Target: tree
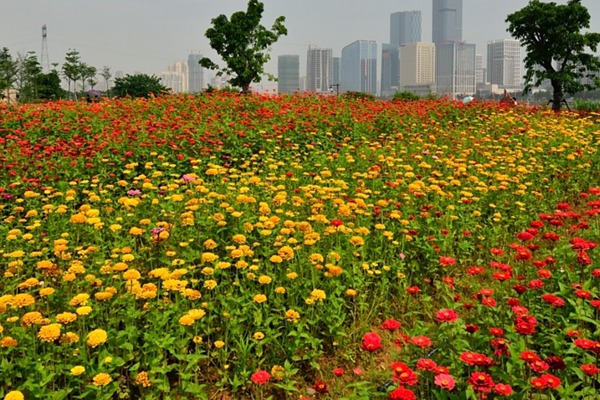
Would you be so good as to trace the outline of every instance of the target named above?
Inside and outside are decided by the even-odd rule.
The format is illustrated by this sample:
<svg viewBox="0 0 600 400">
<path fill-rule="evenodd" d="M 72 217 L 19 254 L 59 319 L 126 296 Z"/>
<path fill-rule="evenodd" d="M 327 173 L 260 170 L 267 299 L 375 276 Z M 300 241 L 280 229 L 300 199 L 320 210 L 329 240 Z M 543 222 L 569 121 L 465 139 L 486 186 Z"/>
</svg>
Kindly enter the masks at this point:
<svg viewBox="0 0 600 400">
<path fill-rule="evenodd" d="M 62 72 L 67 81 L 68 87 L 69 97 L 72 93 L 75 99 L 77 98 L 76 91 L 77 93 L 76 85 L 77 81 L 82 78 L 82 70 L 81 68 L 83 64 L 81 61 L 79 53 L 77 50 L 69 50 L 66 55 L 65 62 L 62 66 Z M 73 83 L 73 91 L 71 91 L 71 83 Z"/>
<path fill-rule="evenodd" d="M 160 95 L 168 92 L 168 88 L 161 84 L 160 78 L 153 75 L 151 76 L 144 74 L 139 74 L 131 75 L 127 74 L 125 77 L 116 79 L 112 91 L 114 96 L 123 97 L 129 96 L 134 97 L 143 97 L 147 98 L 153 95 Z"/>
<path fill-rule="evenodd" d="M 26 55 L 18 54 L 17 61 L 18 71 L 16 81 L 16 86 L 19 91 L 19 101 L 24 103 L 34 101 L 39 98 L 38 91 L 38 85 L 42 69 L 35 52 L 28 52 Z"/>
<path fill-rule="evenodd" d="M 109 82 L 112 77 L 112 74 L 109 66 L 103 66 L 102 71 L 101 69 L 100 75 L 104 78 L 106 85 L 106 94 L 108 97 L 109 93 Z"/>
<path fill-rule="evenodd" d="M 257 0 L 249 0 L 246 12 L 240 11 L 233 13 L 230 20 L 225 15 L 221 15 L 211 20 L 213 26 L 205 32 L 205 36 L 209 39 L 211 47 L 218 53 L 225 63 L 227 67 L 221 68 L 207 57 L 202 58 L 199 63 L 206 69 L 218 70 L 217 75 L 234 75 L 228 82 L 233 86 L 240 87 L 244 94 L 249 92 L 250 84 L 255 81 L 259 83 L 264 72 L 264 66 L 270 58 L 268 51 L 271 45 L 277 41 L 280 36 L 287 35 L 287 29 L 283 24 L 286 18 L 281 16 L 276 19 L 270 31 L 260 24 L 265 5 Z M 270 75 L 268 79 L 275 79 Z"/>
<path fill-rule="evenodd" d="M 597 73 L 600 69 L 600 61 L 594 54 L 586 53 L 586 49 L 595 52 L 600 40 L 600 33 L 581 33 L 582 29 L 590 29 L 590 15 L 586 7 L 581 4 L 581 0 L 570 0 L 564 5 L 558 5 L 554 2 L 544 3 L 538 0 L 531 0 L 527 6 L 507 16 L 506 20 L 509 24 L 507 31 L 525 47 L 526 55 L 524 60 L 526 71 L 524 93 L 529 93 L 532 87 L 539 87 L 544 80 L 549 80 L 553 89 L 553 110 L 559 111 L 565 93 L 573 94 L 583 90 L 591 90 L 600 86 Z"/>
<path fill-rule="evenodd" d="M 18 70 L 18 66 L 17 61 L 13 60 L 8 48 L 4 47 L 0 53 L 0 96 L 6 96 L 8 102 L 10 102 L 10 90 L 15 82 L 17 77 Z"/>
</svg>

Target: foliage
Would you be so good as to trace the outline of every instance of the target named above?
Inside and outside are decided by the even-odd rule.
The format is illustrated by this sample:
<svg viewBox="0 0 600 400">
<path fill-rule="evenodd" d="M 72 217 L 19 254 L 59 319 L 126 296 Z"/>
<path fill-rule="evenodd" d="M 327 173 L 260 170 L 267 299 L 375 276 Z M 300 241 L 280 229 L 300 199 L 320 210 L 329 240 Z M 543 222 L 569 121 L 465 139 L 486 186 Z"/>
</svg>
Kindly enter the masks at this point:
<svg viewBox="0 0 600 400">
<path fill-rule="evenodd" d="M 15 61 L 10 53 L 8 48 L 4 47 L 0 53 L 0 95 L 8 97 L 7 91 L 12 88 L 17 78 L 18 69 L 17 65 L 17 61 Z"/>
<path fill-rule="evenodd" d="M 353 91 L 346 91 L 342 93 L 342 96 L 351 99 L 356 99 L 373 100 L 376 98 L 375 97 L 372 93 Z"/>
<path fill-rule="evenodd" d="M 600 33 L 582 32 L 582 29 L 589 28 L 590 24 L 590 15 L 586 7 L 582 5 L 580 0 L 570 0 L 564 5 L 551 2 L 547 3 L 536 0 L 532 0 L 523 8 L 507 16 L 506 20 L 509 24 L 507 31 L 525 47 L 526 55 L 524 59 L 526 71 L 525 77 L 526 84 L 525 93 L 529 92 L 532 87 L 540 86 L 545 80 L 549 80 L 553 88 L 553 110 L 560 111 L 560 103 L 565 93 L 573 94 L 585 89 L 590 90 L 596 88 L 600 83 L 597 74 L 600 70 L 600 61 L 594 53 L 600 41 Z M 591 53 L 585 52 L 589 49 Z"/>
<path fill-rule="evenodd" d="M 166 93 L 168 90 L 161 82 L 160 78 L 154 75 L 138 74 L 131 75 L 127 74 L 125 77 L 116 79 L 112 92 L 114 96 L 120 97 L 124 97 L 128 96 L 133 97 L 142 97 L 147 98 L 154 95 L 157 96 Z"/>
<path fill-rule="evenodd" d="M 42 73 L 42 69 L 34 52 L 30 52 L 25 55 L 19 54 L 17 59 L 18 71 L 17 75 L 16 86 L 19 91 L 19 102 L 29 102 L 37 100 L 39 98 L 38 89 L 38 84 L 39 78 Z"/>
<path fill-rule="evenodd" d="M 213 26 L 206 31 L 205 36 L 209 39 L 211 47 L 218 53 L 225 63 L 226 67 L 221 68 L 207 57 L 201 58 L 200 63 L 204 68 L 218 70 L 217 75 L 233 75 L 228 82 L 232 85 L 241 88 L 243 93 L 248 93 L 252 82 L 260 82 L 264 70 L 264 66 L 270 58 L 268 51 L 272 45 L 283 35 L 287 35 L 287 29 L 283 24 L 286 18 L 281 16 L 276 19 L 270 31 L 260 24 L 265 5 L 257 0 L 249 0 L 246 12 L 240 11 L 234 13 L 229 20 L 223 13 L 211 21 Z"/>
<path fill-rule="evenodd" d="M 448 399 L 504 398 L 593 399 L 599 389 L 597 359 L 600 346 L 600 274 L 597 243 L 600 232 L 599 117 L 593 113 L 557 113 L 535 108 L 498 106 L 496 102 L 431 101 L 397 102 L 335 96 L 268 96 L 217 92 L 138 99 L 109 99 L 93 104 L 69 101 L 1 107 L 0 256 L 0 398 L 44 398 L 90 399 L 215 398 L 256 399 L 282 398 L 355 399 L 405 398 Z"/>
<path fill-rule="evenodd" d="M 419 100 L 420 98 L 419 96 L 411 92 L 407 91 L 403 91 L 401 92 L 396 92 L 393 97 L 394 102 L 395 101 L 408 101 Z"/>
<path fill-rule="evenodd" d="M 111 77 L 112 79 L 112 74 L 109 66 L 103 66 L 103 67 L 100 73 L 104 80 L 106 85 L 106 89 L 105 94 L 110 97 L 110 88 L 109 84 Z"/>
</svg>

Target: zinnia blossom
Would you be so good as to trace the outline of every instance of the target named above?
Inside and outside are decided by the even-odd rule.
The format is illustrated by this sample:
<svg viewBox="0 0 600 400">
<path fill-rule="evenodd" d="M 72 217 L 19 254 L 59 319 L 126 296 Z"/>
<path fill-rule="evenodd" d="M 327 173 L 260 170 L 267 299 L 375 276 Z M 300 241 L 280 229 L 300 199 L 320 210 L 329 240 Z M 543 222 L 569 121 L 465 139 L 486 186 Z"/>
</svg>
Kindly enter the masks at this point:
<svg viewBox="0 0 600 400">
<path fill-rule="evenodd" d="M 104 386 L 108 384 L 112 381 L 112 379 L 110 375 L 106 373 L 99 373 L 93 377 L 93 385 L 96 386 Z"/>
<path fill-rule="evenodd" d="M 411 390 L 401 387 L 399 387 L 395 389 L 389 394 L 388 399 L 395 400 L 416 400 L 417 398 L 415 394 Z"/>
<path fill-rule="evenodd" d="M 256 372 L 251 376 L 251 381 L 256 384 L 258 385 L 262 385 L 268 382 L 271 377 L 271 376 L 268 371 L 262 370 L 260 370 Z"/>
<path fill-rule="evenodd" d="M 398 321 L 394 319 L 388 319 L 382 323 L 382 329 L 390 331 L 392 331 L 392 332 L 400 328 L 401 327 L 401 323 Z"/>
<path fill-rule="evenodd" d="M 381 347 L 381 339 L 379 335 L 373 332 L 369 332 L 364 335 L 362 341 L 362 348 L 367 351 L 372 352 L 379 350 Z"/>
<path fill-rule="evenodd" d="M 21 391 L 15 390 L 17 391 L 12 391 L 8 392 L 4 398 L 4 400 L 24 400 L 24 396 Z"/>
<path fill-rule="evenodd" d="M 105 330 L 101 329 L 97 329 L 92 331 L 88 334 L 86 342 L 90 347 L 94 348 L 106 342 L 107 338 L 107 334 Z"/>
<path fill-rule="evenodd" d="M 468 384 L 472 386 L 474 390 L 484 392 L 490 392 L 494 383 L 492 378 L 489 374 L 481 372 L 475 372 L 471 374 L 468 380 Z"/>
<path fill-rule="evenodd" d="M 440 322 L 454 322 L 458 319 L 458 315 L 454 310 L 450 309 L 446 309 L 439 311 L 436 316 L 437 321 Z"/>
<path fill-rule="evenodd" d="M 452 390 L 455 386 L 456 382 L 454 378 L 450 375 L 446 374 L 440 374 L 435 376 L 434 380 L 434 384 L 446 390 Z"/>
<path fill-rule="evenodd" d="M 55 324 L 51 324 L 44 326 L 42 326 L 39 331 L 37 336 L 41 341 L 46 342 L 52 342 L 58 339 L 60 336 L 62 325 L 57 323 L 53 323 Z"/>
</svg>

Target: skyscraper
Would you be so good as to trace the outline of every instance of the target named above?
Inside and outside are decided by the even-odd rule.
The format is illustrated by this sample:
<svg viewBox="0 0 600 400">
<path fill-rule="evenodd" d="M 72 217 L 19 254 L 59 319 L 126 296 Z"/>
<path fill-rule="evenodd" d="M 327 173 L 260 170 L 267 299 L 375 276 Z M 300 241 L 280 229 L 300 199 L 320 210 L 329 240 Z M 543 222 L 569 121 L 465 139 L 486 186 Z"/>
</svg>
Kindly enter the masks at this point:
<svg viewBox="0 0 600 400">
<path fill-rule="evenodd" d="M 435 78 L 436 52 L 436 48 L 433 43 L 423 42 L 407 43 L 400 46 L 400 91 L 406 90 L 415 92 L 418 86 L 425 88 L 419 92 L 421 93 L 430 89 L 434 86 Z M 429 89 L 424 87 L 429 85 Z"/>
<path fill-rule="evenodd" d="M 434 43 L 457 42 L 462 41 L 462 24 L 463 4 L 462 0 L 433 0 L 432 9 L 433 13 L 432 14 L 432 40 Z"/>
<path fill-rule="evenodd" d="M 300 86 L 299 65 L 299 55 L 280 55 L 278 58 L 278 93 L 283 94 L 285 93 L 290 94 L 298 91 Z"/>
<path fill-rule="evenodd" d="M 405 43 L 420 42 L 421 40 L 421 11 L 402 11 L 400 12 L 392 13 L 390 16 L 390 44 L 400 45 Z"/>
<path fill-rule="evenodd" d="M 381 95 L 385 97 L 391 96 L 399 89 L 400 63 L 400 46 L 393 44 L 382 43 L 381 64 Z"/>
<path fill-rule="evenodd" d="M 450 42 L 436 44 L 436 84 L 438 93 L 444 95 L 454 98 L 465 95 L 471 95 L 476 92 L 475 77 L 475 44 Z"/>
<path fill-rule="evenodd" d="M 341 76 L 340 91 L 353 91 L 369 93 L 377 95 L 377 42 L 369 40 L 358 40 L 342 48 Z"/>
<path fill-rule="evenodd" d="M 329 92 L 332 84 L 333 66 L 333 62 L 332 49 L 315 48 L 309 46 L 307 54 L 306 90 L 318 92 Z"/>
<path fill-rule="evenodd" d="M 187 66 L 188 74 L 188 78 L 187 91 L 191 93 L 196 93 L 201 92 L 204 84 L 203 79 L 203 67 L 199 64 L 199 60 L 203 57 L 199 54 L 192 53 L 188 55 Z"/>
<path fill-rule="evenodd" d="M 487 70 L 490 84 L 496 84 L 500 87 L 511 88 L 515 88 L 520 86 L 522 77 L 521 68 L 521 47 L 519 41 L 511 39 L 504 39 L 488 42 L 487 49 Z"/>
</svg>

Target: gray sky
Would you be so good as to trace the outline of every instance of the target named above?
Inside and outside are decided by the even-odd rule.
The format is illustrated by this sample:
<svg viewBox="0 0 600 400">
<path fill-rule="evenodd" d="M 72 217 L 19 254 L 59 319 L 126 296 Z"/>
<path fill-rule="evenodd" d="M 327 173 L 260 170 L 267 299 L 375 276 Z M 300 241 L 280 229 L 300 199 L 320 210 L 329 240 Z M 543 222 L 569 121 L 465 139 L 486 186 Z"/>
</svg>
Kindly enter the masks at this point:
<svg viewBox="0 0 600 400">
<path fill-rule="evenodd" d="M 210 47 L 204 33 L 210 26 L 210 20 L 220 14 L 230 16 L 233 12 L 246 9 L 247 0 L 0 0 L 0 47 L 8 47 L 14 56 L 18 52 L 34 51 L 39 55 L 42 49 L 41 26 L 47 25 L 47 41 L 50 63 L 56 62 L 62 65 L 67 51 L 72 48 L 80 52 L 82 61 L 99 69 L 107 64 L 113 72 L 120 70 L 132 74 L 137 71 L 157 75 L 176 61 L 185 60 L 190 52 L 199 52 L 217 61 L 221 61 Z M 276 74 L 278 54 L 300 54 L 302 76 L 308 44 L 332 49 L 334 56 L 340 56 L 342 47 L 356 40 L 375 40 L 380 44 L 389 41 L 389 15 L 398 11 L 422 10 L 422 41 L 431 41 L 431 0 L 263 0 L 265 7 L 262 24 L 270 28 L 276 16 L 285 15 L 288 34 L 272 47 L 272 58 L 265 69 Z M 463 36 L 466 41 L 477 45 L 477 52 L 485 55 L 487 41 L 511 37 L 506 31 L 505 16 L 527 5 L 528 0 L 463 0 Z M 591 15 L 591 31 L 600 32 L 600 0 L 583 0 Z M 211 76 L 210 72 L 205 75 L 205 81 Z"/>
</svg>

